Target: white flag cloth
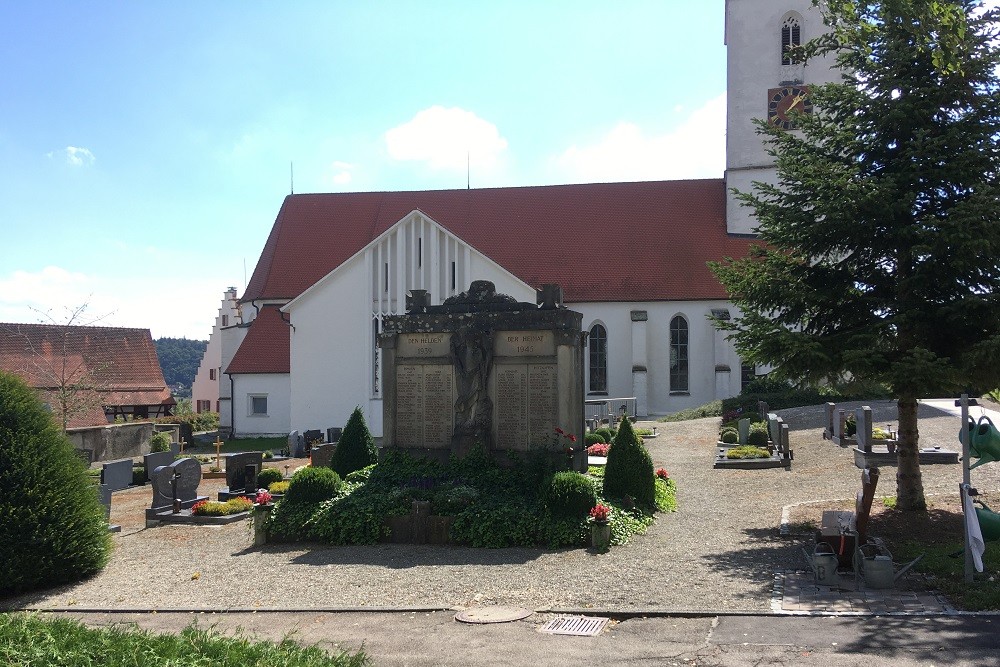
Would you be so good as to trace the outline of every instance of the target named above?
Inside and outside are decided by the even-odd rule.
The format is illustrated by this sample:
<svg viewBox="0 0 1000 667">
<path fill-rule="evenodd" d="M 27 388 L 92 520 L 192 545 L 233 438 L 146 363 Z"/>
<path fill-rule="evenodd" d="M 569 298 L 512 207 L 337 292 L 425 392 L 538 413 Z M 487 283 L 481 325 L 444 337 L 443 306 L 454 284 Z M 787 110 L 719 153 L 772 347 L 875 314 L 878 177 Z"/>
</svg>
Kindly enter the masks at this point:
<svg viewBox="0 0 1000 667">
<path fill-rule="evenodd" d="M 982 559 L 985 551 L 985 542 L 983 538 L 978 518 L 972 498 L 968 493 L 968 486 L 962 485 L 963 508 L 964 516 L 967 526 L 967 533 L 969 537 L 969 547 L 972 553 L 975 568 L 977 572 L 983 572 L 983 563 Z"/>
</svg>

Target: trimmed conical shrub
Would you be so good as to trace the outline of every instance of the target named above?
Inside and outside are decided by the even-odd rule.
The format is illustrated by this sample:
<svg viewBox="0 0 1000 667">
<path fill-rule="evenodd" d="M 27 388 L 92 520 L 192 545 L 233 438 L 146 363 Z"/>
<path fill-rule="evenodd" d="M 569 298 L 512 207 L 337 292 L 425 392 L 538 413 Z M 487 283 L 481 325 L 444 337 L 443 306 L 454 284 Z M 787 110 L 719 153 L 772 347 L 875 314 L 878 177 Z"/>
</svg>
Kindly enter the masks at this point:
<svg viewBox="0 0 1000 667">
<path fill-rule="evenodd" d="M 331 460 L 330 466 L 342 479 L 350 473 L 378 462 L 378 455 L 374 440 L 368 428 L 360 407 L 356 407 L 346 425 Z"/>
<path fill-rule="evenodd" d="M 76 581 L 100 571 L 109 559 L 111 545 L 105 513 L 97 494 L 72 446 L 32 391 L 20 378 L 0 372 L 0 522 L 0 542 L 3 546 L 3 556 L 0 560 L 0 595 L 9 594 Z"/>
<path fill-rule="evenodd" d="M 604 480 L 604 496 L 611 498 L 622 498 L 630 495 L 635 502 L 648 508 L 653 508 L 655 497 L 655 476 L 651 457 L 632 427 L 629 419 L 623 419 L 607 455 Z"/>
</svg>

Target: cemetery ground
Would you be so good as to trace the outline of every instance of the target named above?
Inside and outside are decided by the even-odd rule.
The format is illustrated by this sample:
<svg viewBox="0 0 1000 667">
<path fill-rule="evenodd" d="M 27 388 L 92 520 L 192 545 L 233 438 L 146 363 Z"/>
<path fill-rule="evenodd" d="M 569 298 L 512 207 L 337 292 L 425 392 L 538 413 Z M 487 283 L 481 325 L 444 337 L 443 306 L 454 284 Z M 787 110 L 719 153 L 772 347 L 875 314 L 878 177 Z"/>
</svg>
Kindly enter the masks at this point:
<svg viewBox="0 0 1000 667">
<path fill-rule="evenodd" d="M 647 532 L 603 554 L 583 548 L 549 550 L 530 548 L 482 549 L 458 546 L 403 545 L 337 546 L 292 543 L 252 547 L 249 522 L 220 526 L 162 525 L 145 529 L 144 512 L 150 501 L 148 486 L 114 493 L 111 522 L 122 525 L 109 566 L 96 577 L 73 585 L 30 593 L 5 601 L 6 608 L 184 610 L 367 609 L 394 608 L 449 609 L 479 605 L 513 605 L 535 610 L 597 609 L 625 613 L 664 611 L 767 613 L 772 610 L 776 572 L 809 569 L 801 549 L 812 541 L 804 524 L 856 494 L 860 480 L 850 452 L 821 439 L 822 407 L 778 411 L 790 426 L 795 460 L 791 470 L 714 470 L 711 465 L 718 418 L 659 424 L 659 436 L 646 442 L 656 467 L 665 467 L 678 485 L 679 512 L 661 514 Z M 946 511 L 955 500 L 961 473 L 957 465 L 924 466 L 924 487 L 931 503 L 930 528 L 899 522 L 878 498 L 871 533 L 887 540 L 900 562 L 907 539 L 938 543 L 955 529 Z M 958 418 L 921 406 L 921 445 L 957 446 Z M 974 471 L 974 483 L 984 490 L 998 489 L 998 466 L 984 466 Z M 783 510 L 787 506 L 798 533 L 790 539 L 778 536 Z M 878 496 L 894 496 L 895 479 L 887 467 L 878 488 Z M 876 425 L 893 418 L 892 403 L 874 403 Z M 213 497 L 226 480 L 203 479 L 198 493 Z M 913 574 L 901 582 L 916 589 L 934 587 L 923 575 Z M 294 459 L 274 464 L 294 469 L 307 461 Z"/>
</svg>

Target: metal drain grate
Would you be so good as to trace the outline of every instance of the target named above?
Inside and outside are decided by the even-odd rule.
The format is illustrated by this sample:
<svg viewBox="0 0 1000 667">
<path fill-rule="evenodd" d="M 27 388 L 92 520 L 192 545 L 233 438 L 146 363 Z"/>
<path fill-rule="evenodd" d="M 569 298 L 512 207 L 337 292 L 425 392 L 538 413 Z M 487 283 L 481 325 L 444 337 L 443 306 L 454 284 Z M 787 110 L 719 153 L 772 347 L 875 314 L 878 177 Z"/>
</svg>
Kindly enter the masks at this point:
<svg viewBox="0 0 1000 667">
<path fill-rule="evenodd" d="M 596 636 L 605 628 L 609 620 L 608 618 L 577 616 L 558 616 L 548 622 L 539 629 L 540 632 L 555 634 L 581 636 Z"/>
</svg>

